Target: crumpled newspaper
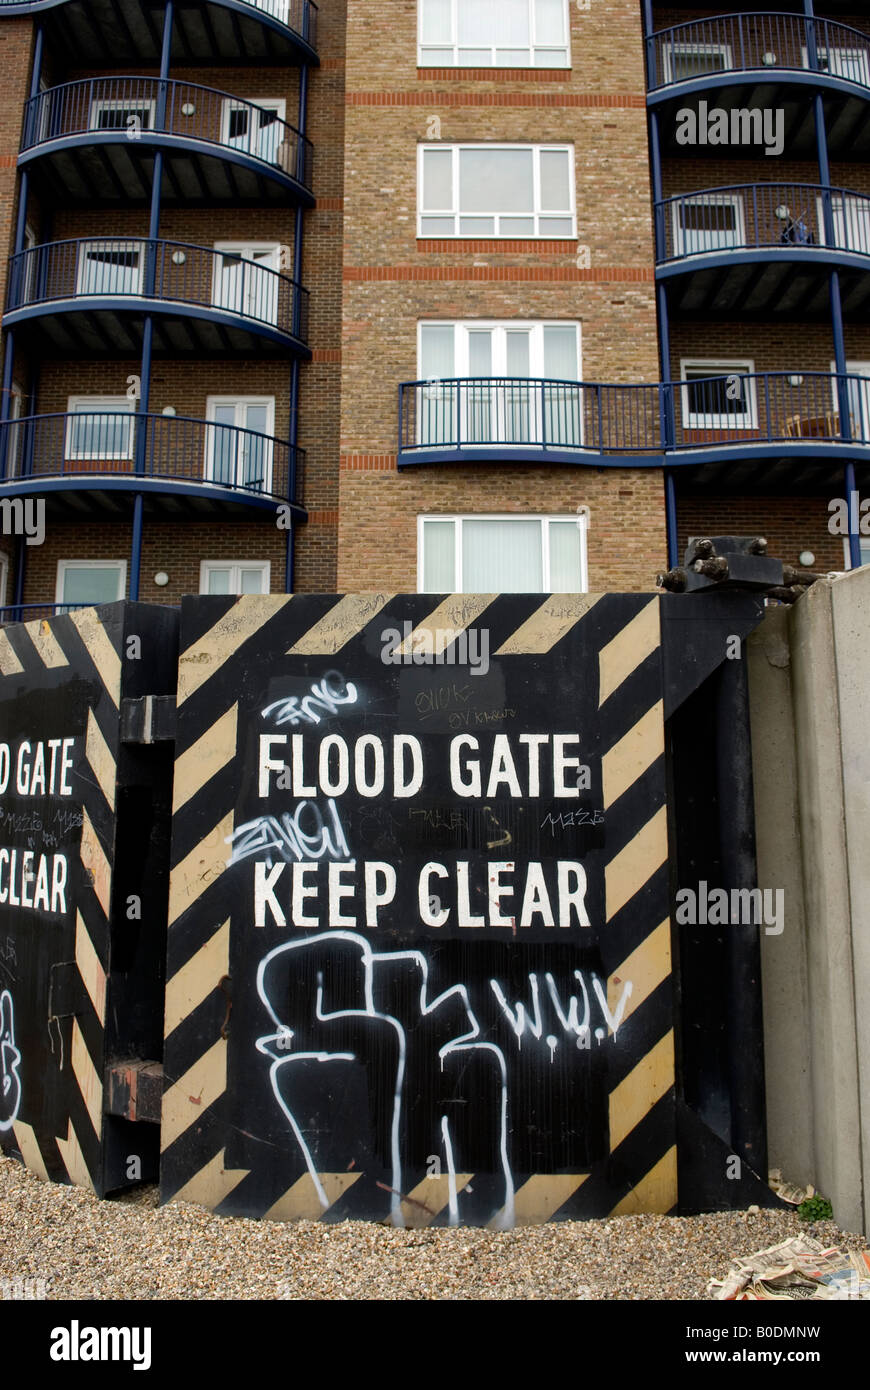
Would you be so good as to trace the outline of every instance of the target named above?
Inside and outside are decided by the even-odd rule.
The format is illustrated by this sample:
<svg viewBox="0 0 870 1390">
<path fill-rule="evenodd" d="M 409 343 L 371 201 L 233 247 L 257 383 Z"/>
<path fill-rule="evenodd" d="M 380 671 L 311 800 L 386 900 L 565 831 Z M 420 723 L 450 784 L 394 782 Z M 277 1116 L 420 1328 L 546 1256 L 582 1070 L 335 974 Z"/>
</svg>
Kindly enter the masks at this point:
<svg viewBox="0 0 870 1390">
<path fill-rule="evenodd" d="M 708 1296 L 720 1301 L 817 1300 L 870 1300 L 870 1251 L 844 1252 L 835 1247 L 826 1247 L 809 1237 L 797 1236 L 747 1257 L 735 1258 L 724 1280 L 711 1279 L 707 1285 Z"/>
<path fill-rule="evenodd" d="M 811 1185 L 804 1187 L 784 1181 L 780 1169 L 771 1169 L 768 1176 L 768 1183 L 772 1191 L 788 1204 L 798 1206 L 805 1200 L 815 1195 L 815 1188 Z"/>
</svg>

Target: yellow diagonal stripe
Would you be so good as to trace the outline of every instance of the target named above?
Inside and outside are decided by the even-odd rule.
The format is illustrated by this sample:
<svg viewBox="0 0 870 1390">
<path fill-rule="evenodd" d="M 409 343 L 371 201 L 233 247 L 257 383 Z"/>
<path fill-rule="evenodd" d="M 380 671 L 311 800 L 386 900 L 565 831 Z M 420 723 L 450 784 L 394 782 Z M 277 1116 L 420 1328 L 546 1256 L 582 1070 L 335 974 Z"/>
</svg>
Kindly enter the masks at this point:
<svg viewBox="0 0 870 1390">
<path fill-rule="evenodd" d="M 103 1088 L 99 1074 L 93 1063 L 77 1018 L 73 1018 L 71 1053 L 71 1065 L 97 1138 L 101 1136 Z"/>
<path fill-rule="evenodd" d="M 652 1047 L 609 1095 L 610 1151 L 614 1152 L 618 1146 L 674 1084 L 674 1036 L 672 1028 L 661 1040 Z"/>
<path fill-rule="evenodd" d="M 605 867 L 606 911 L 607 921 L 611 920 L 616 914 L 643 886 L 667 858 L 668 853 L 666 809 L 664 805 L 624 848 Z"/>
<path fill-rule="evenodd" d="M 631 1015 L 671 973 L 671 931 L 670 920 L 666 918 L 612 973 L 607 980 L 607 1001 L 610 1012 L 614 1014 L 624 991 L 625 983 L 631 981 L 632 991 L 623 1010 L 622 1021 L 627 1020 Z"/>
<path fill-rule="evenodd" d="M 106 973 L 101 964 L 81 913 L 76 911 L 75 960 L 77 968 L 93 1005 L 95 1011 L 101 1023 L 105 1022 Z"/>
<path fill-rule="evenodd" d="M 171 1033 L 212 991 L 229 972 L 230 923 L 228 919 L 213 935 L 166 983 L 165 994 L 164 1036 L 168 1037 Z"/>
<path fill-rule="evenodd" d="M 94 608 L 92 607 L 75 611 L 69 614 L 70 619 L 78 630 L 105 687 L 107 692 L 117 707 L 119 702 L 121 678 L 121 660 Z"/>
<path fill-rule="evenodd" d="M 226 1169 L 224 1148 L 215 1157 L 192 1177 L 172 1198 L 173 1202 L 189 1202 L 214 1210 L 248 1174 L 250 1170 L 242 1169 Z"/>
<path fill-rule="evenodd" d="M 54 669 L 68 665 L 68 659 L 49 623 L 45 618 L 28 622 L 23 625 L 39 657 L 47 668 Z"/>
<path fill-rule="evenodd" d="M 604 755 L 602 761 L 602 773 L 604 809 L 608 809 L 664 753 L 664 733 L 663 702 L 659 701 L 616 743 Z"/>
<path fill-rule="evenodd" d="M 235 704 L 202 734 L 199 740 L 176 758 L 174 773 L 173 802 L 173 815 L 183 806 L 210 780 L 232 760 L 236 752 L 238 704 Z"/>
<path fill-rule="evenodd" d="M 19 673 L 24 669 L 11 645 L 5 632 L 0 629 L 0 674 L 6 676 Z"/>
<path fill-rule="evenodd" d="M 82 1187 L 94 1192 L 94 1186 L 75 1130 L 71 1120 L 68 1120 L 67 1138 L 56 1137 L 56 1141 L 63 1162 L 71 1181 L 74 1185 Z"/>
<path fill-rule="evenodd" d="M 619 1203 L 609 1215 L 616 1216 L 647 1213 L 664 1214 L 672 1210 L 677 1203 L 678 1189 L 677 1150 L 675 1145 L 663 1157 Z"/>
<path fill-rule="evenodd" d="M 115 806 L 115 788 L 117 776 L 116 762 L 106 742 L 92 709 L 88 710 L 85 749 L 87 760 L 110 807 L 114 812 Z"/>
<path fill-rule="evenodd" d="M 290 595 L 242 595 L 216 624 L 182 653 L 179 660 L 177 705 L 180 706 L 195 693 L 216 670 L 292 600 Z"/>
<path fill-rule="evenodd" d="M 579 595 L 551 595 L 501 646 L 494 655 L 543 654 L 549 652 L 600 600 L 602 595 L 583 594 Z"/>
<path fill-rule="evenodd" d="M 395 597 L 391 594 L 362 593 L 346 595 L 301 637 L 289 650 L 289 655 L 331 655 L 342 649 L 372 619 Z"/>
<path fill-rule="evenodd" d="M 413 653 L 425 633 L 428 637 L 427 649 L 439 656 L 460 633 L 465 631 L 496 598 L 496 594 L 454 594 L 446 599 L 423 621 L 416 626 L 408 637 L 397 650 L 402 655 Z"/>
<path fill-rule="evenodd" d="M 104 914 L 108 917 L 110 904 L 111 869 L 87 812 L 83 807 L 83 818 L 80 855 L 83 866 L 92 876 L 92 885 Z"/>
<path fill-rule="evenodd" d="M 599 707 L 660 644 L 660 626 L 659 599 L 655 596 L 599 653 Z"/>
<path fill-rule="evenodd" d="M 563 1206 L 588 1178 L 589 1174 L 541 1174 L 531 1176 L 516 1192 L 514 1202 L 515 1224 L 519 1226 L 544 1224 Z M 491 1229 L 501 1229 L 499 1223 L 503 1214 L 499 1212 L 488 1224 Z"/>
<path fill-rule="evenodd" d="M 448 1206 L 450 1198 L 450 1180 L 448 1175 L 423 1179 L 401 1202 L 401 1211 L 405 1226 L 409 1228 L 422 1229 L 426 1227 Z M 455 1174 L 455 1183 L 457 1194 L 465 1188 L 472 1179 L 473 1174 Z"/>
<path fill-rule="evenodd" d="M 26 1168 L 44 1181 L 48 1181 L 48 1174 L 38 1142 L 33 1127 L 17 1119 L 13 1125 L 13 1132 Z"/>
<path fill-rule="evenodd" d="M 231 851 L 227 841 L 233 832 L 233 814 L 231 810 L 213 830 L 198 843 L 181 863 L 172 869 L 170 877 L 169 910 L 168 924 L 172 925 L 224 871 Z"/>
<path fill-rule="evenodd" d="M 211 1048 L 177 1081 L 164 1092 L 162 1103 L 161 1151 L 165 1150 L 192 1124 L 196 1122 L 226 1089 L 227 1059 L 227 1041 L 220 1037 Z"/>
<path fill-rule="evenodd" d="M 329 1206 L 325 1209 L 321 1204 L 315 1183 L 310 1173 L 303 1175 L 281 1196 L 265 1214 L 266 1218 L 274 1221 L 317 1220 L 361 1177 L 361 1173 L 346 1172 L 342 1173 L 317 1173 Z"/>
</svg>

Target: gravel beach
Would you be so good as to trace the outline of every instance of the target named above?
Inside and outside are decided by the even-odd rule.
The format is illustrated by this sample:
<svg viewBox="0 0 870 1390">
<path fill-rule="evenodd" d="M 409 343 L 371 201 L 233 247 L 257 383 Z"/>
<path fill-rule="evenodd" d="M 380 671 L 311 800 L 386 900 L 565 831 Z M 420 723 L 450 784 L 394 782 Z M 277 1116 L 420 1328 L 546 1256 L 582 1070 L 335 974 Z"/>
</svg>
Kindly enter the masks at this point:
<svg viewBox="0 0 870 1390">
<path fill-rule="evenodd" d="M 843 1233 L 832 1221 L 810 1227 L 791 1212 L 719 1213 L 687 1218 L 642 1216 L 583 1222 L 559 1222 L 500 1234 L 472 1228 L 403 1231 L 364 1222 L 283 1224 L 221 1217 L 187 1203 L 158 1207 L 156 1188 L 142 1189 L 116 1200 L 100 1201 L 81 1189 L 44 1183 L 10 1159 L 0 1156 L 0 1292 L 10 1296 L 17 1280 L 45 1280 L 47 1298 L 55 1299 L 528 1300 L 689 1300 L 706 1299 L 705 1284 L 712 1277 L 723 1277 L 734 1254 L 747 1254 L 802 1232 L 843 1248 L 865 1248 L 864 1237 Z"/>
</svg>

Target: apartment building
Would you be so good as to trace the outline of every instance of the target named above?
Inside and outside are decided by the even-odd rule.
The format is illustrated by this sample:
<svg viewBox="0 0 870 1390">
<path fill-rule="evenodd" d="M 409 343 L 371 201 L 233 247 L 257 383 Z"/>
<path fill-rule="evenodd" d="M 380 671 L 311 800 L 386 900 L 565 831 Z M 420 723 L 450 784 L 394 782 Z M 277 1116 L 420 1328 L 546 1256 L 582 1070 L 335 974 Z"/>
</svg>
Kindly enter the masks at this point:
<svg viewBox="0 0 870 1390">
<path fill-rule="evenodd" d="M 173 604 L 189 592 L 647 589 L 692 533 L 763 532 L 781 557 L 827 570 L 861 562 L 861 537 L 831 534 L 827 504 L 864 486 L 870 440 L 870 345 L 865 310 L 870 264 L 870 20 L 809 0 L 764 12 L 622 0 L 242 0 L 0 0 L 0 244 L 5 245 L 0 497 L 45 502 L 45 540 L 0 534 L 0 614 L 30 618 L 57 606 L 128 596 Z"/>
</svg>

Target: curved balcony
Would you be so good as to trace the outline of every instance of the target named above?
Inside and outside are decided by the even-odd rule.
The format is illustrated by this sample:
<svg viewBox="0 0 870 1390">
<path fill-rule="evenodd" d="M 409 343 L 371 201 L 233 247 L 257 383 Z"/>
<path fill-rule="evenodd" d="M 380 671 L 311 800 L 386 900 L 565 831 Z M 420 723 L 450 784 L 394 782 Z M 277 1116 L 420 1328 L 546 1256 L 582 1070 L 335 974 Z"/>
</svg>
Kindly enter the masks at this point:
<svg viewBox="0 0 870 1390">
<path fill-rule="evenodd" d="M 870 35 L 839 22 L 787 13 L 756 12 L 734 14 L 687 22 L 661 30 L 647 39 L 647 77 L 650 105 L 662 109 L 662 149 L 667 154 L 686 153 L 686 146 L 677 143 L 674 116 L 679 107 L 703 97 L 709 106 L 729 111 L 751 108 L 783 109 L 784 151 L 791 157 L 813 157 L 815 146 L 811 93 L 821 90 L 825 104 L 829 149 L 833 158 L 866 158 L 870 152 Z M 758 157 L 758 144 L 727 144 L 727 156 Z M 693 145 L 692 154 L 722 156 L 722 145 Z"/>
<path fill-rule="evenodd" d="M 288 275 L 230 251 L 160 240 L 130 237 L 77 239 L 35 246 L 10 259 L 5 327 L 20 327 L 42 356 L 134 356 L 141 352 L 145 314 L 151 314 L 154 328 L 153 351 L 173 357 L 249 356 L 293 352 L 307 357 L 308 293 Z"/>
<path fill-rule="evenodd" d="M 673 196 L 656 205 L 657 278 L 668 282 L 671 307 L 681 315 L 708 318 L 739 313 L 741 318 L 827 319 L 829 315 L 829 271 L 833 266 L 841 272 L 841 296 L 845 315 L 864 320 L 870 303 L 870 197 L 852 190 L 793 183 L 763 183 L 710 188 Z"/>
<path fill-rule="evenodd" d="M 318 6 L 311 0 L 175 0 L 171 53 L 173 63 L 221 61 L 275 63 L 316 63 Z M 77 65 L 114 67 L 132 61 L 155 66 L 160 65 L 162 13 L 142 0 L 0 0 L 0 17 L 29 14 L 40 17 L 70 61 Z"/>
<path fill-rule="evenodd" d="M 223 423 L 176 416 L 113 411 L 84 411 L 32 416 L 0 424 L 0 495 L 86 491 L 94 493 L 142 492 L 191 499 L 207 504 L 235 502 L 273 512 L 277 503 L 290 503 L 300 514 L 305 452 L 270 435 Z"/>
<path fill-rule="evenodd" d="M 758 473 L 758 463 L 765 462 L 764 477 L 787 481 L 795 461 L 832 466 L 850 460 L 870 464 L 870 377 L 816 372 L 766 372 L 671 383 L 609 384 L 512 378 L 442 379 L 404 383 L 400 386 L 398 466 L 493 463 L 507 469 L 513 464 L 688 468 L 712 464 L 723 481 Z"/>
<path fill-rule="evenodd" d="M 25 103 L 19 165 L 31 166 L 54 205 L 146 205 L 150 200 L 154 153 L 161 149 L 164 161 L 163 204 L 184 206 L 292 204 L 312 205 L 313 148 L 310 142 L 282 118 L 282 105 L 260 106 L 226 92 L 187 82 L 135 76 L 84 79 L 47 89 Z"/>
</svg>

